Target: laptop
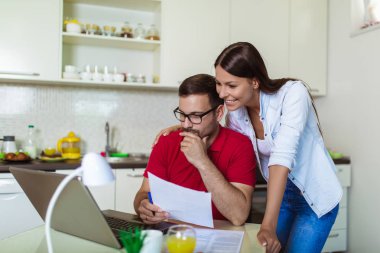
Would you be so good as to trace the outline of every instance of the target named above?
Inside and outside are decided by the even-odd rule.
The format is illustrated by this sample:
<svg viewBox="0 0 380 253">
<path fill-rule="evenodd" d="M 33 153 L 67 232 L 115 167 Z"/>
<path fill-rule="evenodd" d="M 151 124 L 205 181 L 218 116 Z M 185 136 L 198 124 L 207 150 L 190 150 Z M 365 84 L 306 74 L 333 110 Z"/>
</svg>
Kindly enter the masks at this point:
<svg viewBox="0 0 380 253">
<path fill-rule="evenodd" d="M 95 201 L 87 187 L 79 179 L 72 179 L 64 189 L 58 199 L 52 215 L 51 226 L 55 230 L 72 235 L 118 249 L 122 248 L 122 244 L 118 238 L 119 232 L 121 229 L 128 231 L 128 228 L 155 229 L 165 232 L 175 223 L 163 222 L 153 225 L 145 225 L 137 215 L 125 213 L 113 210 L 109 210 L 101 211 Z M 46 212 L 51 198 L 54 193 L 56 188 L 66 175 L 51 172 L 20 168 L 10 167 L 10 171 L 13 175 L 43 220 L 45 220 Z"/>
</svg>

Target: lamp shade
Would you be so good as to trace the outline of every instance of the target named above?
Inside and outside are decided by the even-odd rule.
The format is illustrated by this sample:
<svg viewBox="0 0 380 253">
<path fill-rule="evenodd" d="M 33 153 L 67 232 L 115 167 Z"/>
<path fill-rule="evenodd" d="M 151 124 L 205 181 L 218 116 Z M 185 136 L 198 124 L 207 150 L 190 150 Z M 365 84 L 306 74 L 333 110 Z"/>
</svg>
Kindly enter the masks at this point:
<svg viewBox="0 0 380 253">
<path fill-rule="evenodd" d="M 82 177 L 82 182 L 87 186 L 98 186 L 113 182 L 115 180 L 114 175 L 111 168 L 104 158 L 98 154 L 94 153 L 89 153 L 84 156 L 82 161 L 81 168 L 83 172 Z"/>
</svg>

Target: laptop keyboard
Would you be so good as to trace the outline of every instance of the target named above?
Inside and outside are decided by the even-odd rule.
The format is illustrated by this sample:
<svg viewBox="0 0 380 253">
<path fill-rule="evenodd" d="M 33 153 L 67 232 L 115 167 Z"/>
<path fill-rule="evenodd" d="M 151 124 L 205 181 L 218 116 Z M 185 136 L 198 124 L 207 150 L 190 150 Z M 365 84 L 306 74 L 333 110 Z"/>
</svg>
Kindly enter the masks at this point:
<svg viewBox="0 0 380 253">
<path fill-rule="evenodd" d="M 142 224 L 134 223 L 129 222 L 125 220 L 113 217 L 105 216 L 104 216 L 111 229 L 116 230 L 123 230 L 127 231 L 131 230 L 133 231 L 137 228 L 143 229 L 146 227 Z"/>
</svg>

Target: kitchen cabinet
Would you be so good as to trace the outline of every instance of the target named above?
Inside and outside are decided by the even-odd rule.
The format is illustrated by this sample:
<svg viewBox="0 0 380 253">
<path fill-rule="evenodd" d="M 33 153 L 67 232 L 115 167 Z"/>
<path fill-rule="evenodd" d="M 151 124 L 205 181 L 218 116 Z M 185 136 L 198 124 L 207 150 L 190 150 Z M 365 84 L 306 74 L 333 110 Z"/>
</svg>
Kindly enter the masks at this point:
<svg viewBox="0 0 380 253">
<path fill-rule="evenodd" d="M 9 79 L 9 75 L 0 74 L 0 82 L 12 83 L 21 80 L 26 83 L 52 85 L 116 87 L 129 87 L 151 89 L 177 90 L 179 83 L 189 76 L 199 73 L 214 73 L 213 63 L 222 49 L 231 43 L 239 41 L 248 41 L 254 44 L 262 54 L 271 78 L 292 77 L 304 80 L 311 88 L 312 95 L 326 95 L 327 65 L 327 0 L 203 0 L 136 0 L 124 1 L 112 0 L 108 1 L 92 0 L 37 0 L 32 2 L 24 0 L 0 2 L 0 28 L 3 32 L 0 41 L 0 71 L 6 72 L 13 71 L 29 74 L 38 73 L 38 77 L 19 75 L 11 75 L 18 80 Z M 126 20 L 133 28 L 141 22 L 147 30 L 152 23 L 157 27 L 161 38 L 160 42 L 127 38 L 69 33 L 63 31 L 63 20 L 67 17 L 78 19 L 82 24 L 95 24 L 103 28 L 104 25 L 116 26 L 118 33 Z M 69 79 L 63 79 L 62 74 L 66 65 L 74 65 L 83 71 L 86 65 L 90 65 L 93 72 L 96 65 L 101 73 L 106 65 L 111 73 L 116 66 L 117 72 L 146 75 L 147 83 L 88 81 Z M 160 76 L 160 83 L 152 83 L 152 75 Z"/>
<path fill-rule="evenodd" d="M 288 76 L 289 42 L 289 26 L 288 22 L 289 18 L 289 1 L 279 0 L 231 0 L 231 43 L 242 41 L 246 41 L 251 43 L 258 49 L 264 60 L 270 77 L 273 78 L 280 78 Z"/>
<path fill-rule="evenodd" d="M 16 180 L 11 173 L 0 173 L 0 178 L 0 240 L 44 224 L 43 220 L 41 218 L 29 200 Z"/>
<path fill-rule="evenodd" d="M 289 52 L 289 76 L 298 78 L 303 80 L 310 86 L 312 95 L 326 95 L 327 79 L 327 26 L 328 4 L 327 0 L 290 0 L 290 21 Z"/>
<path fill-rule="evenodd" d="M 116 201 L 116 210 L 119 211 L 136 214 L 133 206 L 134 198 L 142 183 L 143 179 L 143 174 L 145 170 L 144 168 L 132 168 L 128 169 L 116 169 L 116 193 L 115 197 Z"/>
<path fill-rule="evenodd" d="M 347 226 L 348 206 L 347 202 L 348 195 L 347 197 L 348 189 L 351 184 L 351 164 L 341 164 L 336 166 L 337 170 L 337 175 L 343 189 L 343 196 L 339 204 L 340 206 L 338 214 L 335 223 L 332 228 L 322 252 L 326 252 L 347 251 Z"/>
<path fill-rule="evenodd" d="M 88 188 L 96 202 L 101 210 L 111 209 L 115 210 L 115 188 L 116 182 L 113 182 L 106 185 L 100 186 L 88 187 Z M 56 173 L 65 174 L 65 175 L 69 174 L 74 170 L 57 170 Z M 116 174 L 115 170 L 113 168 L 113 173 Z"/>
<path fill-rule="evenodd" d="M 268 70 L 269 76 L 273 78 L 292 77 L 304 80 L 310 86 L 312 95 L 325 95 L 327 82 L 327 0 L 289 0 L 287 1 L 275 0 L 264 1 L 260 0 L 231 0 L 231 43 L 239 41 L 247 41 L 252 43 L 261 53 Z"/>
<path fill-rule="evenodd" d="M 10 1 L 0 1 L 0 29 L 1 33 L 0 38 L 0 78 L 33 79 L 39 80 L 56 79 L 59 74 L 59 69 L 60 49 L 59 27 L 60 19 L 60 9 L 59 0 L 36 0 L 32 1 L 26 0 L 14 0 Z"/>
<path fill-rule="evenodd" d="M 171 86 L 178 87 L 181 82 L 186 78 L 192 75 L 202 73 L 213 74 L 213 64 L 217 56 L 229 42 L 230 25 L 229 24 L 229 0 L 162 0 L 162 20 L 161 73 L 161 83 Z"/>
</svg>

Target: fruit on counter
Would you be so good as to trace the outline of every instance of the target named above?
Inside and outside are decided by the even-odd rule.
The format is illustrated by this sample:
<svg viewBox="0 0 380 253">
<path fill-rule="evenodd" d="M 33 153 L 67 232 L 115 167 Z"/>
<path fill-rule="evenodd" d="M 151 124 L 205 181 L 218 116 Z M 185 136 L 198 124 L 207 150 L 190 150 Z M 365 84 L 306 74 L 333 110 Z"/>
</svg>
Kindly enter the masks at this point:
<svg viewBox="0 0 380 253">
<path fill-rule="evenodd" d="M 343 158 L 344 155 L 343 154 L 339 152 L 336 152 L 329 150 L 328 151 L 332 159 L 339 159 Z"/>
<path fill-rule="evenodd" d="M 19 152 L 15 153 L 6 153 L 4 157 L 5 160 L 12 161 L 26 161 L 31 160 L 31 157 L 27 154 L 23 152 Z"/>
<path fill-rule="evenodd" d="M 54 152 L 54 153 L 42 151 L 40 154 L 40 157 L 53 158 L 61 158 L 62 156 L 63 155 L 59 152 Z"/>
</svg>

